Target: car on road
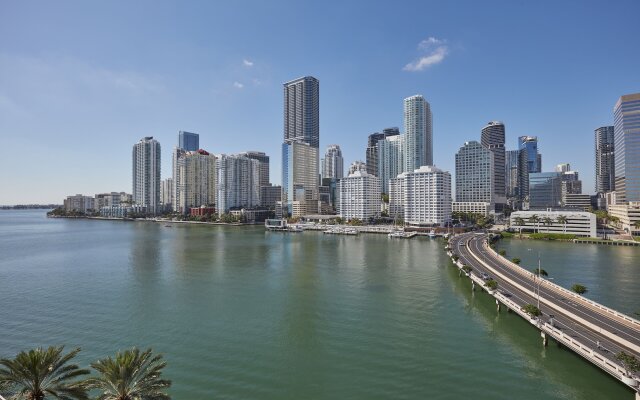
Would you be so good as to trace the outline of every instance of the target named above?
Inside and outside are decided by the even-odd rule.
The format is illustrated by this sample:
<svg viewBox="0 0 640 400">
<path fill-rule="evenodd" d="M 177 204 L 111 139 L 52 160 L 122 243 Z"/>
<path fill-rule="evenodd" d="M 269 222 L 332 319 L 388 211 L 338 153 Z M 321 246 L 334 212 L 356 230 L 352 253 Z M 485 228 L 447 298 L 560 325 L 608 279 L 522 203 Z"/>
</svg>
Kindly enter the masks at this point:
<svg viewBox="0 0 640 400">
<path fill-rule="evenodd" d="M 486 273 L 481 273 L 483 274 L 481 276 L 483 280 L 488 280 L 492 279 L 491 276 Z"/>
</svg>

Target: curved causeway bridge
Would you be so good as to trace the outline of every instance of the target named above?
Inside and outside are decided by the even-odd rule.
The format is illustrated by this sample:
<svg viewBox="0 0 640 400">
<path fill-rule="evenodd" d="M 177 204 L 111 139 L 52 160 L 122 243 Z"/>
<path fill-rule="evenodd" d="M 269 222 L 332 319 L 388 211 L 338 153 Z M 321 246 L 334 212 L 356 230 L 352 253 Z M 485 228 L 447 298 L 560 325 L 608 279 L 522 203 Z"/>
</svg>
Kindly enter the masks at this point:
<svg viewBox="0 0 640 400">
<path fill-rule="evenodd" d="M 474 288 L 480 286 L 495 298 L 499 310 L 502 304 L 525 318 L 540 330 L 544 346 L 549 336 L 591 362 L 636 391 L 636 399 L 640 399 L 638 384 L 640 376 L 626 373 L 624 366 L 615 357 L 621 350 L 640 359 L 640 321 L 587 299 L 538 276 L 501 256 L 489 246 L 488 235 L 479 233 L 467 233 L 452 237 L 449 241 L 448 255 L 453 258 L 458 257 L 455 263 L 461 269 L 465 264 L 473 269 L 467 274 L 472 280 Z M 522 310 L 526 304 L 538 305 L 542 315 L 538 317 L 532 317 Z M 490 290 L 486 285 L 487 276 L 498 282 L 498 290 Z"/>
</svg>

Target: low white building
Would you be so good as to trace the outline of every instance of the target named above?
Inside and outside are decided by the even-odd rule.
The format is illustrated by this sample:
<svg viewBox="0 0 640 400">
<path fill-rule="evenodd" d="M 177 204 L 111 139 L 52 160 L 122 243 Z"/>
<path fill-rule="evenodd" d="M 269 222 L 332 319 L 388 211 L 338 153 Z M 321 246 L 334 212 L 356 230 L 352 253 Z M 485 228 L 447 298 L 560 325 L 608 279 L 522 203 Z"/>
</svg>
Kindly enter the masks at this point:
<svg viewBox="0 0 640 400">
<path fill-rule="evenodd" d="M 460 212 L 463 213 L 470 213 L 479 214 L 488 217 L 492 210 L 491 204 L 487 202 L 452 202 L 452 213 Z"/>
<path fill-rule="evenodd" d="M 612 205 L 608 205 L 608 211 L 610 215 L 618 218 L 617 226 L 629 233 L 635 235 L 640 235 L 640 228 L 635 225 L 640 222 L 640 202 L 632 202 L 628 204 Z"/>
<path fill-rule="evenodd" d="M 447 172 L 433 166 L 423 166 L 411 172 L 402 173 L 395 179 L 390 179 L 390 212 L 397 212 L 402 209 L 405 223 L 412 225 L 421 225 L 426 226 L 443 225 L 451 219 L 451 175 Z"/>
<path fill-rule="evenodd" d="M 106 206 L 100 209 L 100 216 L 107 218 L 125 218 L 133 214 L 143 215 L 147 213 L 147 208 L 144 206 L 135 204 L 131 205 L 127 204 L 122 204 L 118 205 Z"/>
<path fill-rule="evenodd" d="M 94 197 L 89 196 L 85 196 L 81 194 L 77 194 L 73 196 L 68 196 L 63 202 L 65 211 L 75 211 L 84 213 L 89 212 L 94 210 L 95 205 L 95 201 Z"/>
<path fill-rule="evenodd" d="M 579 211 L 516 211 L 511 214 L 510 219 L 510 224 L 511 228 L 525 232 L 572 234 L 585 237 L 597 237 L 596 217 L 594 213 Z M 518 222 L 518 218 L 522 218 L 524 224 L 519 226 Z M 562 217 L 566 217 L 566 222 L 562 222 Z M 550 224 L 547 223 L 547 217 L 550 220 Z M 535 216 L 539 221 L 535 222 Z"/>
<path fill-rule="evenodd" d="M 366 220 L 372 217 L 376 217 L 380 215 L 381 195 L 381 186 L 379 178 L 370 174 L 363 170 L 357 170 L 345 178 L 341 179 L 338 183 L 339 199 L 338 214 L 343 218 L 348 220 L 356 218 L 362 220 Z"/>
</svg>

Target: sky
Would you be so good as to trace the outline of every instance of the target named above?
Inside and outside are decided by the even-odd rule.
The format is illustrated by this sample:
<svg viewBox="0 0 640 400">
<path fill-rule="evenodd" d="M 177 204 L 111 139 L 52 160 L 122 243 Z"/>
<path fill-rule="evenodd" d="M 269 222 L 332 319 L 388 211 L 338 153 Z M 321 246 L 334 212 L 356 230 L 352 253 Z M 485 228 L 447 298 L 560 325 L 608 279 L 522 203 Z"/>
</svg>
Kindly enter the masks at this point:
<svg viewBox="0 0 640 400">
<path fill-rule="evenodd" d="M 215 154 L 259 150 L 271 155 L 271 182 L 280 184 L 283 131 L 283 82 L 309 74 L 320 80 L 320 153 L 330 144 L 341 145 L 346 165 L 365 158 L 367 135 L 387 127 L 403 126 L 403 98 L 420 93 L 429 101 L 433 114 L 434 164 L 454 174 L 454 155 L 466 140 L 479 140 L 481 128 L 490 120 L 501 120 L 506 124 L 507 149 L 516 149 L 518 135 L 538 136 L 544 172 L 566 161 L 581 174 L 585 194 L 594 192 L 594 128 L 613 124 L 612 108 L 620 95 L 640 92 L 640 22 L 640 1 L 386 1 L 179 1 L 0 1 L 0 198 L 0 204 L 61 203 L 66 195 L 131 190 L 131 148 L 142 136 L 154 136 L 162 145 L 162 178 L 171 176 L 171 152 L 180 130 L 200 133 L 200 147 Z"/>
</svg>

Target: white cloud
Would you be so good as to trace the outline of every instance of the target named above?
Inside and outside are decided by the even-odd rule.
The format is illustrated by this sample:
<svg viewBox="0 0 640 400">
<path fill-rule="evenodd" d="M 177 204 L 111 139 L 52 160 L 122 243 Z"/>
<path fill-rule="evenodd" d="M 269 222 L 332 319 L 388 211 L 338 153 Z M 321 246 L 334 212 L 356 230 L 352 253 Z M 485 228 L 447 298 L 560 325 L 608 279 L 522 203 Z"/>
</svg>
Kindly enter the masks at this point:
<svg viewBox="0 0 640 400">
<path fill-rule="evenodd" d="M 236 81 L 236 82 L 233 83 L 233 85 L 235 88 L 242 89 L 244 86 L 245 85 L 241 83 Z"/>
<path fill-rule="evenodd" d="M 429 37 L 419 43 L 418 48 L 426 54 L 409 63 L 404 66 L 403 70 L 411 72 L 417 72 L 422 71 L 431 66 L 442 62 L 449 52 L 448 47 L 446 44 L 446 40 Z"/>
<path fill-rule="evenodd" d="M 255 63 L 249 60 L 245 59 L 243 61 L 243 65 L 246 67 L 252 67 L 254 64 Z"/>
</svg>

